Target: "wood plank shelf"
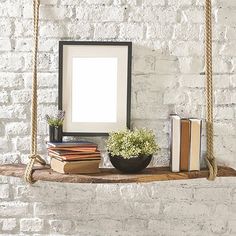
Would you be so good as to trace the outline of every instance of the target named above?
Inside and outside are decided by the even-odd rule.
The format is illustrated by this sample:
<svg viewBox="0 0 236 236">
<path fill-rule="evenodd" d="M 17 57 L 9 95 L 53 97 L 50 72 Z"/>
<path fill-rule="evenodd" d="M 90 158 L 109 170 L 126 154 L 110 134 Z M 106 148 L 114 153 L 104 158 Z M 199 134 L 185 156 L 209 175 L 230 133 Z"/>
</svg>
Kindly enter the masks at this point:
<svg viewBox="0 0 236 236">
<path fill-rule="evenodd" d="M 142 172 L 138 174 L 123 174 L 114 169 L 101 169 L 101 173 L 92 174 L 88 174 L 68 175 L 57 173 L 50 169 L 50 166 L 38 166 L 34 168 L 33 177 L 36 180 L 55 182 L 80 183 L 137 183 L 158 181 L 177 180 L 181 180 L 201 178 L 206 178 L 208 175 L 208 170 L 195 171 L 191 172 L 186 172 L 174 173 L 170 172 L 169 168 L 165 167 L 147 168 Z M 0 165 L 0 175 L 18 177 L 23 177 L 25 168 L 25 165 L 19 164 L 13 164 L 9 165 Z M 228 167 L 218 167 L 218 177 L 231 177 L 236 176 L 236 170 Z"/>
</svg>

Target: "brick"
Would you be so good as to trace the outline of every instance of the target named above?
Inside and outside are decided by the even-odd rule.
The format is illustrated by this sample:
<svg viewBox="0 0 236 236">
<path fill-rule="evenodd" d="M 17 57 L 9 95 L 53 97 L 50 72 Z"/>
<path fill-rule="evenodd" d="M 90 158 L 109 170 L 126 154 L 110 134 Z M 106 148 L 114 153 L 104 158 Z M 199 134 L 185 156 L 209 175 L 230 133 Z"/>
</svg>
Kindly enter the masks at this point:
<svg viewBox="0 0 236 236">
<path fill-rule="evenodd" d="M 152 56 L 152 55 L 149 55 L 145 56 L 134 56 L 135 63 L 133 65 L 133 72 L 136 74 L 148 74 L 154 72 L 155 72 L 155 57 Z"/>
<path fill-rule="evenodd" d="M 70 34 L 70 37 L 79 38 L 83 39 L 82 38 L 86 39 L 92 37 L 93 27 L 91 24 L 87 23 L 81 23 L 78 19 L 74 20 L 70 23 L 69 23 L 67 27 L 68 33 L 69 36 Z"/>
<path fill-rule="evenodd" d="M 191 6 L 192 4 L 190 1 L 186 0 L 168 0 L 168 5 L 174 6 L 179 8 L 180 7 Z"/>
<path fill-rule="evenodd" d="M 54 88 L 58 86 L 58 75 L 55 73 L 38 73 L 38 87 L 41 88 Z M 24 77 L 24 83 L 26 88 L 32 88 L 32 74 L 30 73 L 27 73 L 22 75 L 23 79 Z"/>
<path fill-rule="evenodd" d="M 235 25 L 236 21 L 236 10 L 234 9 L 224 8 L 222 8 L 218 10 L 216 14 L 216 22 L 220 24 L 229 25 Z"/>
<path fill-rule="evenodd" d="M 7 184 L 0 184 L 0 199 L 8 198 L 9 196 L 9 185 Z"/>
<path fill-rule="evenodd" d="M 12 101 L 15 103 L 29 103 L 31 100 L 31 91 L 29 90 L 15 90 L 11 92 Z"/>
<path fill-rule="evenodd" d="M 98 219 L 100 220 L 91 219 L 87 221 L 90 226 L 91 226 L 88 230 L 86 222 L 84 221 L 77 221 L 77 224 L 75 229 L 77 233 L 81 234 L 83 235 L 88 233 L 92 235 L 100 235 L 104 234 L 105 231 L 119 232 L 118 236 L 121 232 L 122 226 L 122 224 L 121 220 L 109 219 L 107 219 L 103 217 L 104 218 Z M 116 236 L 116 233 L 115 234 Z"/>
<path fill-rule="evenodd" d="M 33 47 L 33 40 L 30 38 L 17 38 L 15 44 L 16 42 L 15 50 L 18 51 L 27 52 L 31 52 L 31 51 Z"/>
<path fill-rule="evenodd" d="M 236 40 L 236 27 L 231 26 L 233 27 L 231 27 L 227 25 L 228 26 L 226 30 L 226 38 L 229 40 Z"/>
<path fill-rule="evenodd" d="M 183 74 L 200 74 L 204 69 L 204 63 L 202 58 L 196 57 L 182 57 L 178 59 L 180 60 L 179 61 L 180 73 Z"/>
<path fill-rule="evenodd" d="M 219 122 L 215 122 L 214 125 L 214 131 L 216 135 L 224 136 L 233 135 L 236 133 L 236 126 L 230 122 L 231 123 L 222 122 L 223 121 Z"/>
<path fill-rule="evenodd" d="M 14 35 L 18 37 L 32 37 L 33 33 L 33 26 L 32 28 L 33 23 L 32 19 L 26 19 L 20 18 L 22 19 L 15 19 L 14 23 L 14 27 L 15 31 L 14 30 Z M 39 23 L 40 27 L 39 26 L 41 32 L 41 27 L 42 23 Z"/>
<path fill-rule="evenodd" d="M 0 155 L 1 159 L 0 157 L 0 164 L 6 164 L 19 163 L 19 154 L 12 152 L 8 153 L 7 153 Z M 6 151 L 4 152 L 11 151 L 8 147 L 9 146 L 5 146 L 5 149 L 7 149 L 3 151 Z"/>
<path fill-rule="evenodd" d="M 215 103 L 220 105 L 221 104 L 230 104 L 231 102 L 231 97 L 233 100 L 233 96 L 232 95 L 234 94 L 230 94 L 230 91 L 226 90 L 222 91 L 216 91 L 215 94 Z"/>
<path fill-rule="evenodd" d="M 142 231 L 145 232 L 143 231 L 147 230 L 147 224 L 148 226 L 147 220 L 139 219 L 128 219 L 126 220 L 125 220 L 124 224 L 124 228 L 126 231 L 130 231 L 135 232 L 140 231 L 138 232 Z"/>
<path fill-rule="evenodd" d="M 5 18 L 1 18 L 0 25 L 0 33 L 1 37 L 4 37 L 11 36 L 12 32 L 12 23 L 11 19 Z"/>
<path fill-rule="evenodd" d="M 198 188 L 200 189 L 196 189 L 194 193 L 194 198 L 198 201 L 204 201 L 217 202 L 221 202 L 221 203 L 230 201 L 231 197 L 230 194 L 230 190 L 226 188 L 216 188 L 212 189 L 208 188 Z"/>
<path fill-rule="evenodd" d="M 3 119 L 11 119 L 9 118 L 14 119 L 12 118 L 19 119 L 26 119 L 26 111 L 25 106 L 23 106 L 19 104 L 20 105 L 15 106 L 11 105 L 7 106 L 0 106 L 0 118 Z"/>
<path fill-rule="evenodd" d="M 230 234 L 231 233 L 236 233 L 236 220 L 229 220 L 228 226 Z"/>
<path fill-rule="evenodd" d="M 101 0 L 86 0 L 87 3 L 91 5 L 92 5 L 96 4 L 94 5 L 100 5 L 101 4 Z M 112 0 L 103 0 L 102 3 L 104 5 L 110 5 L 112 2 Z"/>
<path fill-rule="evenodd" d="M 164 212 L 165 217 L 174 218 L 186 218 L 208 217 L 210 214 L 210 210 L 206 205 L 198 203 L 192 203 L 190 202 L 186 203 L 182 202 L 180 203 L 174 203 L 166 204 L 164 207 L 163 214 Z M 181 215 L 178 213 L 181 212 Z"/>
<path fill-rule="evenodd" d="M 99 6 L 94 7 L 92 6 L 85 11 L 84 12 L 84 7 L 77 7 L 76 10 L 76 18 L 81 20 L 88 21 L 115 22 L 119 22 L 123 21 L 124 17 L 124 9 L 116 7 L 111 6 L 103 7 Z"/>
<path fill-rule="evenodd" d="M 57 215 L 57 219 L 63 218 L 67 217 L 77 219 L 84 219 L 84 214 L 85 216 L 88 212 L 89 205 L 87 204 L 77 202 L 77 206 L 75 209 L 75 205 L 74 203 L 64 202 L 60 202 L 60 204 L 39 203 L 35 203 L 34 208 L 35 216 L 47 216 L 48 219 L 54 219 Z"/>
<path fill-rule="evenodd" d="M 53 184 L 49 183 L 47 184 L 43 184 L 38 187 L 34 188 L 30 186 L 21 185 L 15 187 L 14 195 L 15 199 L 22 200 L 22 202 L 25 198 L 27 201 L 32 201 L 32 202 L 36 201 L 53 203 L 62 202 L 67 198 L 66 186 L 62 185 L 60 186 Z M 47 197 L 52 196 L 54 197 L 51 199 Z M 27 157 L 28 159 L 28 154 Z"/>
<path fill-rule="evenodd" d="M 8 91 L 0 91 L 0 103 L 4 103 L 2 104 L 7 103 L 9 102 L 9 96 L 7 92 Z"/>
<path fill-rule="evenodd" d="M 96 188 L 96 200 L 99 201 L 104 201 L 117 202 L 121 200 L 122 190 L 116 185 L 109 186 L 103 185 L 98 185 Z"/>
<path fill-rule="evenodd" d="M 174 90 L 176 91 L 166 91 L 164 94 L 163 103 L 166 104 L 177 104 L 175 103 L 181 104 L 186 103 L 188 100 L 188 95 L 179 90 Z"/>
<path fill-rule="evenodd" d="M 143 9 L 136 7 L 138 8 L 133 8 L 131 12 L 130 10 L 129 17 L 130 22 L 137 22 L 141 23 L 146 22 L 158 22 L 159 17 L 157 13 L 157 12 L 159 9 L 159 7 L 149 7 L 141 8 Z"/>
<path fill-rule="evenodd" d="M 205 85 L 204 76 L 196 75 L 182 75 L 180 81 L 180 83 L 182 87 L 195 88 L 204 88 Z"/>
<path fill-rule="evenodd" d="M 24 218 L 20 220 L 20 230 L 24 232 L 39 232 L 43 230 L 44 225 L 44 221 L 42 219 L 36 218 Z"/>
<path fill-rule="evenodd" d="M 71 18 L 73 14 L 72 9 L 68 7 L 64 7 L 60 6 L 61 7 L 49 6 L 42 6 L 40 10 L 40 19 L 47 20 L 53 19 L 54 20 L 61 20 L 67 18 Z M 26 18 L 33 18 L 32 13 L 32 6 L 30 5 L 25 5 L 23 11 L 23 17 Z"/>
<path fill-rule="evenodd" d="M 58 95 L 58 91 L 54 89 L 44 89 L 42 90 L 38 90 L 38 99 L 40 103 L 56 103 L 57 101 Z"/>
<path fill-rule="evenodd" d="M 11 44 L 11 40 L 7 38 L 1 38 L 0 41 L 0 51 L 11 51 L 12 47 Z"/>
<path fill-rule="evenodd" d="M 22 69 L 23 67 L 23 59 L 21 55 L 14 53 L 5 53 L 1 55 L 0 64 L 0 69 L 2 72 L 7 71 L 11 72 L 16 71 L 16 72 Z"/>
<path fill-rule="evenodd" d="M 96 38 L 101 39 L 105 39 L 110 38 L 108 39 L 113 39 L 117 38 L 118 33 L 118 29 L 117 25 L 108 23 L 109 24 L 101 24 L 95 25 L 94 36 Z"/>
<path fill-rule="evenodd" d="M 234 52 L 236 48 L 235 46 L 235 42 L 231 41 L 233 42 L 228 43 L 223 45 L 220 51 L 220 55 L 227 56 L 234 56 L 234 55 L 233 51 Z"/>
<path fill-rule="evenodd" d="M 204 51 L 204 47 L 203 43 L 191 41 L 173 41 L 169 42 L 169 47 L 171 55 L 177 56 L 180 57 L 185 57 L 192 56 L 192 57 L 196 56 L 200 56 L 202 55 Z"/>
<path fill-rule="evenodd" d="M 169 26 L 158 24 L 148 24 L 147 27 L 147 38 L 150 39 L 168 39 L 172 37 L 173 33 L 173 27 L 171 25 Z"/>
<path fill-rule="evenodd" d="M 4 219 L 0 219 L 0 221 L 2 224 L 2 231 L 10 231 L 14 230 L 17 226 L 17 222 L 15 218 L 8 218 Z"/>
<path fill-rule="evenodd" d="M 150 119 L 148 120 L 155 119 L 166 119 L 169 115 L 169 111 L 167 107 L 163 105 L 154 106 L 151 104 L 145 104 L 145 107 L 144 105 L 135 107 L 135 110 L 132 106 L 132 113 L 131 111 L 132 119 Z"/>
<path fill-rule="evenodd" d="M 6 72 L 0 72 L 0 87 L 3 88 L 18 88 L 18 89 L 22 87 L 23 85 L 23 79 L 20 75 L 16 73 Z"/>
<path fill-rule="evenodd" d="M 67 37 L 68 33 L 67 34 L 67 30 L 64 24 L 60 22 L 55 22 L 51 21 L 53 22 L 48 22 L 46 23 L 42 22 L 39 29 L 39 35 L 42 37 L 48 37 L 50 34 L 50 37 Z"/>
<path fill-rule="evenodd" d="M 28 134 L 30 130 L 30 126 L 29 123 L 21 122 L 14 122 L 6 124 L 6 131 L 7 135 L 22 135 L 20 136 Z"/>
<path fill-rule="evenodd" d="M 121 199 L 125 200 L 130 199 L 132 199 L 133 202 L 140 202 L 140 200 L 143 202 L 149 202 L 151 200 L 150 195 L 150 189 L 144 186 L 138 185 L 129 185 L 125 186 L 122 186 L 120 187 L 120 191 Z M 142 193 L 142 200 L 140 198 L 140 193 Z"/>
<path fill-rule="evenodd" d="M 214 75 L 214 86 L 216 89 L 220 88 L 224 89 L 222 88 L 229 88 L 230 86 L 230 76 L 226 75 Z"/>
<path fill-rule="evenodd" d="M 229 107 L 216 107 L 215 112 L 215 117 L 214 115 L 215 119 L 219 120 L 217 119 L 226 119 L 224 120 L 230 119 L 234 119 L 234 112 L 233 108 Z"/>
<path fill-rule="evenodd" d="M 14 2 L 5 4 L 4 2 L 2 3 L 0 3 L 0 15 L 3 17 L 21 17 L 21 5 L 18 3 Z"/>
<path fill-rule="evenodd" d="M 19 202 L 5 202 L 1 201 L 0 204 L 0 213 L 1 217 L 8 217 L 21 216 L 25 216 L 29 214 L 30 212 L 30 210 L 29 203 Z"/>
<path fill-rule="evenodd" d="M 146 6 L 164 6 L 165 4 L 165 0 L 143 0 L 143 5 Z"/>
<path fill-rule="evenodd" d="M 64 234 L 66 233 L 70 233 L 73 229 L 73 222 L 70 220 L 49 220 L 50 227 L 53 232 L 58 233 Z"/>
<path fill-rule="evenodd" d="M 0 149 L 1 151 L 5 151 L 8 147 L 8 140 L 5 138 L 0 137 Z"/>
<path fill-rule="evenodd" d="M 200 28 L 198 24 L 180 23 L 182 24 L 178 23 L 180 24 L 175 24 L 174 33 L 173 39 L 182 40 L 198 40 L 199 38 L 200 32 Z M 198 41 L 197 43 L 199 43 Z"/>
<path fill-rule="evenodd" d="M 178 61 L 176 60 L 167 60 L 163 59 L 165 60 L 158 59 L 157 61 L 156 59 L 155 66 L 155 71 L 159 74 L 175 74 L 179 72 L 179 68 Z"/>
<path fill-rule="evenodd" d="M 192 188 L 185 188 L 181 186 L 181 188 L 176 187 L 172 186 L 155 186 L 155 185 L 151 187 L 152 192 L 151 195 L 152 200 L 153 199 L 157 199 L 160 200 L 160 199 L 165 202 L 164 205 L 166 204 L 166 201 L 182 201 L 186 200 L 191 201 L 193 198 L 193 192 Z M 163 196 L 161 193 L 164 191 L 168 191 L 168 194 Z"/>
<path fill-rule="evenodd" d="M 194 8 L 189 8 L 183 11 L 182 12 L 182 22 L 199 23 L 204 23 L 204 11 L 203 9 L 201 10 Z"/>
<path fill-rule="evenodd" d="M 127 24 L 125 23 L 120 25 L 120 35 L 122 38 L 131 39 L 142 39 L 144 36 L 144 29 L 142 25 L 136 24 L 129 24 L 129 23 Z"/>
</svg>

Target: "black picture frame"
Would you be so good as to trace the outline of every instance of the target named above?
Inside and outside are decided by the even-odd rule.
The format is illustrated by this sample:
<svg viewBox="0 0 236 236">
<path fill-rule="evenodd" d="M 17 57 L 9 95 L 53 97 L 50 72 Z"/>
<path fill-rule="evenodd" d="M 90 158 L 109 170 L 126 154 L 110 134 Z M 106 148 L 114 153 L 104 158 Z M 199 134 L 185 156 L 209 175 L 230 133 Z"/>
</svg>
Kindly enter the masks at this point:
<svg viewBox="0 0 236 236">
<path fill-rule="evenodd" d="M 86 45 L 93 46 L 91 45 L 100 46 L 118 46 L 116 47 L 123 46 L 127 46 L 128 52 L 127 59 L 128 57 L 127 64 L 127 91 L 126 112 L 126 126 L 129 130 L 130 128 L 131 114 L 131 84 L 132 62 L 132 42 L 117 42 L 111 41 L 113 42 L 95 41 L 59 41 L 59 64 L 58 85 L 58 108 L 59 110 L 63 110 L 63 60 L 63 48 L 68 45 Z M 106 136 L 109 134 L 106 132 L 67 132 L 63 130 L 63 133 L 62 131 L 63 136 Z"/>
</svg>

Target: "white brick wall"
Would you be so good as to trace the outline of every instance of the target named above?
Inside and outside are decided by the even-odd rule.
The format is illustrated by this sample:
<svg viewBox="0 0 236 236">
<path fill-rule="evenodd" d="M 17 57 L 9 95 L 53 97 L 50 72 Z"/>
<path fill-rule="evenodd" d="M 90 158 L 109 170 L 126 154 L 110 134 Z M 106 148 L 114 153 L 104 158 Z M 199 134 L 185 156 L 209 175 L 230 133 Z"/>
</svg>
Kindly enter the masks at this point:
<svg viewBox="0 0 236 236">
<path fill-rule="evenodd" d="M 41 0 L 38 85 L 39 89 L 39 152 L 45 157 L 46 153 L 44 143 L 47 133 L 47 126 L 44 119 L 45 114 L 49 113 L 57 108 L 58 40 L 121 40 L 133 41 L 132 90 L 132 125 L 139 127 L 145 126 L 154 130 L 162 150 L 154 158 L 153 165 L 169 165 L 168 142 L 168 114 L 175 111 L 184 116 L 205 117 L 204 78 L 200 73 L 204 72 L 204 0 L 102 0 Z M 101 235 L 134 235 L 147 236 L 156 235 L 236 235 L 235 200 L 236 202 L 235 179 L 219 179 L 214 183 L 210 183 L 205 180 L 194 180 L 136 185 L 94 185 L 39 183 L 32 187 L 26 186 L 20 179 L 0 177 L 0 235 Z M 0 2 L 0 164 L 9 163 L 26 162 L 29 154 L 31 69 L 32 63 L 32 11 L 31 0 L 5 0 Z M 215 126 L 216 156 L 221 164 L 229 165 L 236 168 L 235 150 L 236 126 L 236 27 L 236 7 L 235 0 L 213 1 L 213 27 L 215 106 Z M 94 138 L 102 150 L 104 150 L 104 139 Z"/>
</svg>

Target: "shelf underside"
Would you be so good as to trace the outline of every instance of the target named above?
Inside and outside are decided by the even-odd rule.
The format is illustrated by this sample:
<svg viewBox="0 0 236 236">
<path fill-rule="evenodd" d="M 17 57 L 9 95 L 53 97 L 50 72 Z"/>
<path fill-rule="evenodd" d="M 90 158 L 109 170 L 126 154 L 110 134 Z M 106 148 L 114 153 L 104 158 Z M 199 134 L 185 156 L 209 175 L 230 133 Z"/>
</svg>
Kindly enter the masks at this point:
<svg viewBox="0 0 236 236">
<path fill-rule="evenodd" d="M 208 175 L 208 170 L 195 171 L 191 172 L 186 172 L 174 173 L 170 172 L 169 168 L 167 167 L 146 168 L 144 171 L 138 174 L 123 174 L 114 169 L 101 169 L 101 173 L 91 174 L 87 174 L 67 175 L 58 173 L 51 170 L 49 166 L 38 166 L 34 168 L 33 177 L 36 180 L 56 182 L 81 183 L 130 183 L 151 182 L 156 181 L 179 180 L 201 178 L 206 178 Z M 9 165 L 0 165 L 0 175 L 18 177 L 23 177 L 25 168 L 25 165 L 19 164 L 13 164 Z M 228 167 L 218 167 L 218 177 L 229 177 L 236 176 L 236 170 Z"/>
</svg>

